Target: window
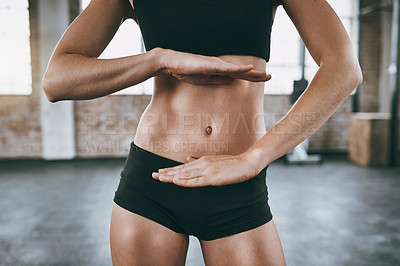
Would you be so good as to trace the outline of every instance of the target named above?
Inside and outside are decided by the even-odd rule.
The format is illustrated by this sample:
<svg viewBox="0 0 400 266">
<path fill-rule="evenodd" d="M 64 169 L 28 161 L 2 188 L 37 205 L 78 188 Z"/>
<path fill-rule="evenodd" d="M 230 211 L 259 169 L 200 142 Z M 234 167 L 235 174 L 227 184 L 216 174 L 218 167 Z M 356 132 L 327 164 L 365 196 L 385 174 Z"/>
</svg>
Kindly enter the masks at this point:
<svg viewBox="0 0 400 266">
<path fill-rule="evenodd" d="M 272 74 L 272 79 L 265 83 L 265 94 L 291 94 L 293 89 L 293 81 L 301 78 L 300 55 L 300 37 L 296 29 L 284 10 L 282 6 L 279 5 L 275 18 L 272 30 L 271 43 L 271 58 L 267 65 L 267 73 Z M 357 52 L 358 30 L 358 24 L 357 13 L 358 7 L 355 0 L 328 0 L 327 2 L 331 5 L 340 18 L 352 40 L 353 46 Z M 310 54 L 306 50 L 305 71 L 305 78 L 310 82 L 319 68 L 312 58 Z"/>
<path fill-rule="evenodd" d="M 138 26 L 134 20 L 128 19 L 121 25 L 114 37 L 99 58 L 107 59 L 133 55 L 138 54 L 145 52 L 140 30 Z M 113 94 L 113 95 L 134 94 L 152 94 L 153 86 L 153 77 L 143 82 L 128 88 L 124 89 Z M 81 0 L 81 10 L 85 9 L 91 0 Z"/>
<path fill-rule="evenodd" d="M 31 55 L 30 54 L 30 29 L 28 5 L 28 0 L 0 0 L 0 59 L 0 94 L 28 95 L 32 93 Z"/>
<path fill-rule="evenodd" d="M 271 42 L 271 58 L 267 65 L 267 73 L 272 74 L 272 79 L 265 83 L 265 94 L 291 94 L 293 87 L 293 81 L 300 79 L 301 75 L 300 58 L 300 38 L 296 29 L 281 5 L 277 11 L 272 31 Z M 139 27 L 133 20 L 128 20 L 123 23 L 113 39 L 100 58 L 112 58 L 142 53 L 145 51 Z M 328 0 L 341 19 L 352 40 L 354 47 L 357 48 L 358 26 L 357 13 L 358 7 L 355 0 Z M 153 85 L 153 77 L 142 83 L 113 94 L 151 94 Z M 306 59 L 305 78 L 310 82 L 318 69 L 318 67 L 306 50 Z M 87 6 L 90 0 L 82 0 L 82 10 Z"/>
</svg>

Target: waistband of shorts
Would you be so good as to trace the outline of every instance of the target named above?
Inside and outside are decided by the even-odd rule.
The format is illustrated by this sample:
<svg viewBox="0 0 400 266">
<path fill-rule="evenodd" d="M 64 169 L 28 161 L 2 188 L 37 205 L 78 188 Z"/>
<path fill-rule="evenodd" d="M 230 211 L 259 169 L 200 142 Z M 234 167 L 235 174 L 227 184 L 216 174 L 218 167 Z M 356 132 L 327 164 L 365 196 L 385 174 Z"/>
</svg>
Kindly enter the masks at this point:
<svg viewBox="0 0 400 266">
<path fill-rule="evenodd" d="M 131 147 L 131 151 L 135 151 L 140 152 L 140 155 L 145 157 L 150 160 L 157 161 L 164 165 L 169 165 L 173 166 L 183 164 L 183 163 L 166 157 L 159 155 L 147 150 L 140 147 L 135 144 L 133 140 L 130 145 Z M 259 175 L 269 167 L 269 164 L 262 169 L 258 175 Z"/>
<path fill-rule="evenodd" d="M 140 147 L 135 144 L 133 140 L 131 143 L 131 151 L 135 151 L 139 153 L 140 151 L 140 155 L 143 156 L 152 161 L 156 161 L 162 164 L 163 165 L 179 165 L 184 163 L 159 155 L 147 150 Z"/>
</svg>

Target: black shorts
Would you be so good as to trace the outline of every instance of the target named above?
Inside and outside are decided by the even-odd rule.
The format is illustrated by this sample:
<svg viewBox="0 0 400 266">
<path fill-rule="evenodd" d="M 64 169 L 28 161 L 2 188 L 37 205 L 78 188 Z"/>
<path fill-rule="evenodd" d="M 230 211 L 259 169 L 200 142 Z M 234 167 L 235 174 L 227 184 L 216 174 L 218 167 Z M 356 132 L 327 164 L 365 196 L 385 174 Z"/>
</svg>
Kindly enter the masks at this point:
<svg viewBox="0 0 400 266">
<path fill-rule="evenodd" d="M 256 228 L 270 221 L 272 216 L 268 202 L 268 193 L 266 183 L 266 174 L 269 164 L 255 177 L 243 182 L 221 186 L 189 187 L 184 187 L 171 183 L 164 183 L 152 178 L 152 173 L 161 168 L 176 166 L 182 163 L 153 153 L 136 146 L 132 140 L 129 153 L 122 171 L 119 185 L 115 193 L 114 202 L 123 208 L 152 220 L 176 232 L 195 236 L 201 240 L 212 240 Z"/>
</svg>

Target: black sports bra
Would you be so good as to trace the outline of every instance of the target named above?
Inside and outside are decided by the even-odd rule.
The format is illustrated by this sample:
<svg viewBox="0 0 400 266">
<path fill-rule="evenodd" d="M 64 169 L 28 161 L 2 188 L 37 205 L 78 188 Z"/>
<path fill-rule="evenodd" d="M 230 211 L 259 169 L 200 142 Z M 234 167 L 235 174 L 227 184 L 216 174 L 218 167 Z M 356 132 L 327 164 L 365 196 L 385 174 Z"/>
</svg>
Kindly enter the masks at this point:
<svg viewBox="0 0 400 266">
<path fill-rule="evenodd" d="M 268 62 L 270 55 L 270 38 L 273 19 L 272 10 L 272 0 L 152 0 L 133 0 L 134 8 L 137 19 L 143 38 L 146 50 L 148 51 L 156 47 L 166 48 L 184 52 L 213 56 L 226 54 L 251 55 L 263 58 Z"/>
</svg>

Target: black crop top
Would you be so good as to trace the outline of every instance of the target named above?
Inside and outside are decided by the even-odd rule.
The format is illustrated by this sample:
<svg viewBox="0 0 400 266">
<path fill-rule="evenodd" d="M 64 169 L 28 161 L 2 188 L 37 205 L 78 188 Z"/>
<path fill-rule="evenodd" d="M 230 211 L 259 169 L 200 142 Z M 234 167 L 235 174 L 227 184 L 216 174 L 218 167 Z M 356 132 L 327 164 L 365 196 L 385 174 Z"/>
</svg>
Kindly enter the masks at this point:
<svg viewBox="0 0 400 266">
<path fill-rule="evenodd" d="M 270 38 L 272 23 L 272 0 L 153 0 L 133 0 L 134 9 L 147 52 L 156 47 L 171 49 L 184 52 L 213 56 L 226 54 L 251 55 L 263 58 L 268 62 L 270 55 Z"/>
</svg>

